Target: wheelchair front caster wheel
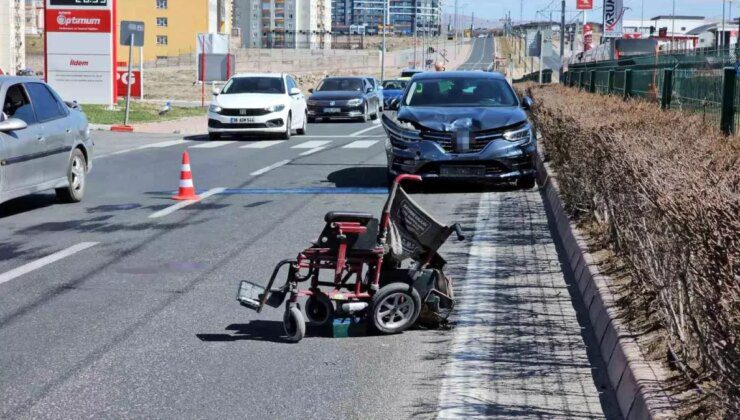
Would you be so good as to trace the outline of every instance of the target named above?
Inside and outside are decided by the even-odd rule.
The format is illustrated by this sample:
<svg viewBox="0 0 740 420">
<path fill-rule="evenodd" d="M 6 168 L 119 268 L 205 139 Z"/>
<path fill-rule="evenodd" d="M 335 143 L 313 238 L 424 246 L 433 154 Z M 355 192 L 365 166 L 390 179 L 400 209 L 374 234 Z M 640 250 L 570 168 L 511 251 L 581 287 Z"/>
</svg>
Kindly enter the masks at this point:
<svg viewBox="0 0 740 420">
<path fill-rule="evenodd" d="M 308 321 L 317 326 L 323 326 L 327 325 L 331 322 L 334 312 L 334 307 L 332 302 L 326 294 L 318 293 L 309 297 L 305 304 L 305 313 Z"/>
<path fill-rule="evenodd" d="M 286 309 L 283 319 L 283 325 L 288 341 L 293 342 L 300 342 L 305 335 L 306 327 L 304 318 L 300 310 L 297 306 L 288 306 Z"/>
</svg>

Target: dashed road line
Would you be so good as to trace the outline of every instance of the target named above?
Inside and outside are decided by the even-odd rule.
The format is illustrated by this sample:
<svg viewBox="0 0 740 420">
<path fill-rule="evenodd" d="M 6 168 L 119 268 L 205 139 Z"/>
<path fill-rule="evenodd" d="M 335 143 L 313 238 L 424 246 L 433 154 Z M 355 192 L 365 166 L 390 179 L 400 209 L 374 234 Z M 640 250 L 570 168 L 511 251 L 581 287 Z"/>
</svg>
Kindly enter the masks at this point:
<svg viewBox="0 0 740 420">
<path fill-rule="evenodd" d="M 357 137 L 365 133 L 382 127 L 379 122 L 374 125 L 370 127 L 353 133 L 348 136 L 349 137 Z M 375 120 L 378 121 L 380 120 Z"/>
<path fill-rule="evenodd" d="M 309 141 L 292 146 L 291 148 L 298 149 L 314 149 L 319 147 L 323 147 L 332 142 L 330 141 L 323 141 L 316 140 L 312 141 Z"/>
<path fill-rule="evenodd" d="M 286 142 L 282 140 L 274 140 L 272 141 L 261 141 L 253 142 L 249 144 L 240 147 L 240 148 L 245 149 L 262 149 L 277 145 Z"/>
<path fill-rule="evenodd" d="M 358 140 L 343 146 L 342 148 L 347 149 L 363 149 L 371 147 L 380 141 L 378 140 Z"/>
<path fill-rule="evenodd" d="M 209 141 L 207 142 L 203 142 L 197 145 L 191 146 L 188 148 L 195 149 L 207 149 L 220 147 L 228 145 L 237 142 L 235 141 Z"/>
<path fill-rule="evenodd" d="M 308 156 L 322 151 L 326 149 L 326 147 L 319 147 L 317 148 L 311 149 L 306 151 L 299 154 L 299 156 Z"/>
<path fill-rule="evenodd" d="M 99 242 L 83 242 L 39 259 L 7 272 L 0 274 L 0 284 L 4 283 L 43 267 L 87 249 L 99 244 Z"/>
<path fill-rule="evenodd" d="M 152 148 L 162 148 L 179 145 L 190 143 L 190 141 L 181 139 L 179 140 L 172 140 L 160 142 L 159 143 L 147 144 L 106 154 L 101 155 L 95 157 L 98 159 L 114 156 L 131 152 L 141 150 Z"/>
<path fill-rule="evenodd" d="M 266 167 L 250 173 L 251 176 L 258 176 L 280 167 L 286 165 L 291 162 L 290 158 L 285 160 L 281 161 Z"/>
<path fill-rule="evenodd" d="M 213 195 L 219 194 L 225 190 L 225 188 L 214 188 L 200 194 L 198 199 L 181 201 L 175 204 L 164 209 L 158 211 L 150 215 L 149 218 L 160 218 L 168 215 L 176 211 L 201 201 Z"/>
</svg>

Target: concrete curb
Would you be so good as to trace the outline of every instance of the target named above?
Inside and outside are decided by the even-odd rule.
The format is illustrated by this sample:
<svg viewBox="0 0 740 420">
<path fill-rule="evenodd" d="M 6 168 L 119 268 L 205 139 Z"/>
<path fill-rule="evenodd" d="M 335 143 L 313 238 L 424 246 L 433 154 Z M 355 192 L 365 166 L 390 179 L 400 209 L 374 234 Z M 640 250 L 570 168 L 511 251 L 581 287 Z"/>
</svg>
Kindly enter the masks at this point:
<svg viewBox="0 0 740 420">
<path fill-rule="evenodd" d="M 608 286 L 608 279 L 599 272 L 587 250 L 587 245 L 571 221 L 560 198 L 559 187 L 553 171 L 539 155 L 537 160 L 538 182 L 541 188 L 549 218 L 555 227 L 567 257 L 569 268 L 573 274 L 600 348 L 601 354 L 607 368 L 609 380 L 615 391 L 620 410 L 625 419 L 667 419 L 676 417 L 672 400 L 663 390 L 653 368 L 644 359 L 632 334 L 615 313 L 615 298 Z"/>
</svg>

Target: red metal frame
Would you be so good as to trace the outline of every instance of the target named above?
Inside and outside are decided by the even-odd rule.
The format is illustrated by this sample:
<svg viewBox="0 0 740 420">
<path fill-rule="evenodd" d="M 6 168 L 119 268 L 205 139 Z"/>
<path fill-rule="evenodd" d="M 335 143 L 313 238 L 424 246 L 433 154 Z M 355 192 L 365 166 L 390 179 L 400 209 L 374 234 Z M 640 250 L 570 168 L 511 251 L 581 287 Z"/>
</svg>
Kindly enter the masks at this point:
<svg viewBox="0 0 740 420">
<path fill-rule="evenodd" d="M 298 297 L 307 297 L 323 293 L 319 286 L 333 286 L 333 290 L 326 294 L 333 300 L 367 300 L 372 298 L 371 290 L 377 290 L 379 285 L 384 253 L 385 234 L 390 222 L 390 207 L 401 182 L 405 180 L 422 181 L 419 175 L 402 174 L 395 179 L 387 201 L 384 207 L 379 229 L 379 246 L 370 251 L 364 251 L 358 255 L 348 254 L 347 235 L 359 235 L 367 232 L 367 227 L 358 222 L 335 222 L 331 225 L 334 230 L 340 243 L 335 254 L 331 248 L 311 247 L 301 252 L 295 261 L 296 278 L 289 280 L 295 283 L 309 279 L 301 279 L 300 270 L 307 270 L 310 277 L 310 289 L 304 289 L 292 288 L 290 302 L 297 302 Z M 333 270 L 334 276 L 332 283 L 319 281 L 319 270 Z M 362 275 L 367 265 L 367 274 L 372 273 L 372 280 L 364 289 Z M 353 284 L 347 284 L 352 277 L 356 278 Z"/>
</svg>

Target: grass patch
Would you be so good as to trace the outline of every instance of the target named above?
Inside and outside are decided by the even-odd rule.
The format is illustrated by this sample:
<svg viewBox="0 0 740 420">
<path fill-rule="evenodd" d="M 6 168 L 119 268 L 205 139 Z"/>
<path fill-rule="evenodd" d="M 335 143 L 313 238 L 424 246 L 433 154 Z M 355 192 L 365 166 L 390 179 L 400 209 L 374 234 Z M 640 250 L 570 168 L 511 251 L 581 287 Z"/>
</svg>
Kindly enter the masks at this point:
<svg viewBox="0 0 740 420">
<path fill-rule="evenodd" d="M 141 123 L 167 121 L 196 116 L 201 116 L 205 117 L 206 113 L 203 109 L 196 107 L 173 107 L 170 111 L 163 115 L 158 115 L 162 105 L 136 102 L 132 101 L 130 105 L 129 123 Z M 123 124 L 125 113 L 125 101 L 119 100 L 117 109 L 113 111 L 109 110 L 103 105 L 83 105 L 82 108 L 88 119 L 90 124 Z"/>
</svg>

